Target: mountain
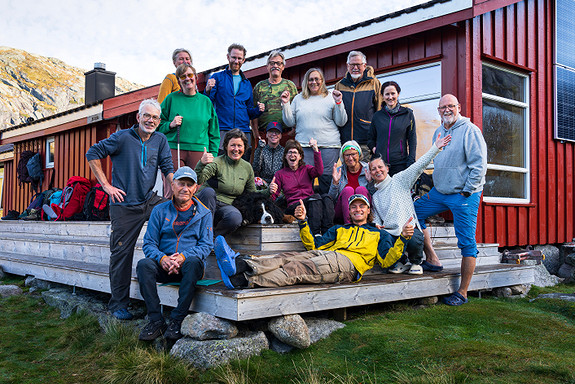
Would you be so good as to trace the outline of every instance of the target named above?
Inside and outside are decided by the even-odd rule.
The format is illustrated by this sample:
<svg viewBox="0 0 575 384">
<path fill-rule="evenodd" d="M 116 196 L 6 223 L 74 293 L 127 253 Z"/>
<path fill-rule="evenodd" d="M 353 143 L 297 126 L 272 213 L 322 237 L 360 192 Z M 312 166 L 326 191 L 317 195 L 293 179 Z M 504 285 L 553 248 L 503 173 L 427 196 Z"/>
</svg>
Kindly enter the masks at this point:
<svg viewBox="0 0 575 384">
<path fill-rule="evenodd" d="M 58 59 L 32 54 L 22 50 L 0 46 L 0 129 L 23 123 L 30 117 L 38 119 L 78 107 L 84 104 L 85 89 L 85 79 L 84 74 L 87 70 L 71 66 Z M 116 95 L 145 87 L 116 76 L 115 83 L 115 91 Z"/>
</svg>

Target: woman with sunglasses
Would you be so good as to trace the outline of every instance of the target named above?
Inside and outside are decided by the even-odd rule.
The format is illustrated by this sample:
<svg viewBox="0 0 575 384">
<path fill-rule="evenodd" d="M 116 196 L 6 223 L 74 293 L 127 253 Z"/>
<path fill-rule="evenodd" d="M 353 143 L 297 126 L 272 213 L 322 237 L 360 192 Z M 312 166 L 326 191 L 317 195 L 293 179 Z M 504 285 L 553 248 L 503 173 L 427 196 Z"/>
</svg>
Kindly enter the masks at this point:
<svg viewBox="0 0 575 384">
<path fill-rule="evenodd" d="M 220 133 L 217 115 L 210 99 L 197 91 L 197 76 L 194 67 L 190 64 L 185 63 L 179 65 L 175 71 L 181 87 L 180 91 L 171 93 L 162 102 L 161 121 L 158 130 L 166 135 L 172 153 L 172 157 L 175 170 L 184 165 L 195 168 L 205 150 L 213 155 L 217 156 L 220 139 Z M 171 185 L 164 180 L 164 197 L 171 198 Z"/>
</svg>

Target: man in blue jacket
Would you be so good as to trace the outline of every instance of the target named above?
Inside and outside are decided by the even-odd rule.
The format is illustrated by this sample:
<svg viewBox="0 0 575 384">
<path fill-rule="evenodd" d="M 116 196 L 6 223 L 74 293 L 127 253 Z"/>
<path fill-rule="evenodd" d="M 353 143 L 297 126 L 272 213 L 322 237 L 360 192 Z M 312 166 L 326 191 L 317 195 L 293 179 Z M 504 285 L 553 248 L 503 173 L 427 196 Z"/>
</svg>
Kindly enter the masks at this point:
<svg viewBox="0 0 575 384">
<path fill-rule="evenodd" d="M 194 195 L 197 189 L 197 174 L 189 167 L 185 166 L 178 169 L 174 174 L 172 183 L 173 195 L 172 201 L 164 202 L 153 209 L 144 238 L 143 250 L 146 257 L 137 263 L 137 274 L 140 286 L 140 291 L 145 301 L 148 313 L 149 323 L 144 327 L 139 336 L 140 340 L 151 341 L 163 334 L 165 338 L 175 340 L 181 338 L 181 324 L 188 312 L 193 298 L 197 281 L 202 278 L 204 271 L 204 262 L 213 247 L 212 213 Z M 161 311 L 156 282 L 180 282 L 180 286 L 177 307 L 171 311 L 171 323 L 167 326 Z"/>
<path fill-rule="evenodd" d="M 110 212 L 111 223 L 109 272 L 111 297 L 108 307 L 114 317 L 121 320 L 129 320 L 134 317 L 128 310 L 134 248 L 142 227 L 148 219 L 153 207 L 165 200 L 153 191 L 159 168 L 166 178 L 171 181 L 173 174 L 173 165 L 170 149 L 165 135 L 155 131 L 160 121 L 161 106 L 153 99 L 146 99 L 141 102 L 136 118 L 138 123 L 131 128 L 119 131 L 93 145 L 86 153 L 90 168 L 106 193 L 111 197 Z M 112 181 L 108 181 L 101 164 L 101 160 L 109 156 L 112 162 Z"/>
<path fill-rule="evenodd" d="M 246 50 L 242 45 L 237 44 L 233 44 L 228 47 L 228 52 L 227 57 L 229 65 L 225 70 L 212 74 L 208 80 L 205 89 L 205 93 L 213 102 L 219 120 L 220 134 L 220 153 L 226 152 L 222 145 L 226 132 L 237 127 L 244 132 L 248 139 L 248 148 L 251 148 L 252 137 L 257 137 L 256 133 L 257 127 L 250 127 L 250 120 L 259 117 L 265 109 L 265 105 L 258 102 L 256 107 L 254 107 L 252 85 L 240 69 L 245 60 Z M 249 159 L 249 151 L 246 149 L 244 157 Z"/>
</svg>

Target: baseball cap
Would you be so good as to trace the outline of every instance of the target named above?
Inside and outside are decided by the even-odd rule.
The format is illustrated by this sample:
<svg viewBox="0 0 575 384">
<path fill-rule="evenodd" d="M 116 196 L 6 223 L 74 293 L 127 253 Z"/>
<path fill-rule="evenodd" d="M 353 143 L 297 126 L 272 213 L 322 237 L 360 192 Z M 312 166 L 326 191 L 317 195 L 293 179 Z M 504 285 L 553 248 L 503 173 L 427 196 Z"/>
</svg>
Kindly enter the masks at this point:
<svg viewBox="0 0 575 384">
<path fill-rule="evenodd" d="M 266 132 L 271 130 L 272 129 L 280 130 L 279 131 L 281 134 L 283 131 L 282 126 L 280 123 L 276 122 L 269 122 L 266 128 Z"/>
<path fill-rule="evenodd" d="M 191 168 L 187 166 L 182 166 L 184 167 L 181 167 L 175 172 L 173 176 L 173 180 L 178 180 L 182 178 L 188 178 L 192 180 L 196 183 L 197 183 L 197 176 L 195 171 Z"/>
<path fill-rule="evenodd" d="M 366 203 L 369 208 L 371 206 L 367 197 L 361 194 L 355 194 L 351 196 L 348 201 L 348 205 L 350 205 L 356 200 L 361 200 Z"/>
</svg>

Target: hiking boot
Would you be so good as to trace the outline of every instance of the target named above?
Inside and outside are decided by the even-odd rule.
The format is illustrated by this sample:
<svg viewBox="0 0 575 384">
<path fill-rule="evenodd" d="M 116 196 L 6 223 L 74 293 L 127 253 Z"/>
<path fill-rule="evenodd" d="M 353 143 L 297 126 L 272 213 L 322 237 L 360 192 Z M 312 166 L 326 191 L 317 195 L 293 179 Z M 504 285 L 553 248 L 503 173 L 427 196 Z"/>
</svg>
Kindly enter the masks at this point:
<svg viewBox="0 0 575 384">
<path fill-rule="evenodd" d="M 388 272 L 395 274 L 398 274 L 403 273 L 409 270 L 411 266 L 412 265 L 408 263 L 404 264 L 402 262 L 398 261 L 393 267 L 388 270 Z"/>
<path fill-rule="evenodd" d="M 236 274 L 236 267 L 235 260 L 239 253 L 230 248 L 226 241 L 224 237 L 220 235 L 216 237 L 214 248 L 218 265 L 223 273 L 229 276 Z"/>
<path fill-rule="evenodd" d="M 112 316 L 120 320 L 129 320 L 133 319 L 133 315 L 125 308 L 122 308 L 112 312 Z"/>
<path fill-rule="evenodd" d="M 0 219 L 2 220 L 18 220 L 19 212 L 15 210 L 9 210 L 7 214 Z"/>
<path fill-rule="evenodd" d="M 166 330 L 167 326 L 164 320 L 163 319 L 155 321 L 150 321 L 142 330 L 139 335 L 139 340 L 146 341 L 150 341 L 154 340 L 163 334 Z"/>
<path fill-rule="evenodd" d="M 177 340 L 183 337 L 181 333 L 181 328 L 182 320 L 174 320 L 172 319 L 164 334 L 165 339 Z"/>
<path fill-rule="evenodd" d="M 423 267 L 421 266 L 422 265 L 412 264 L 408 272 L 408 274 L 415 275 L 422 275 L 423 273 Z"/>
</svg>

